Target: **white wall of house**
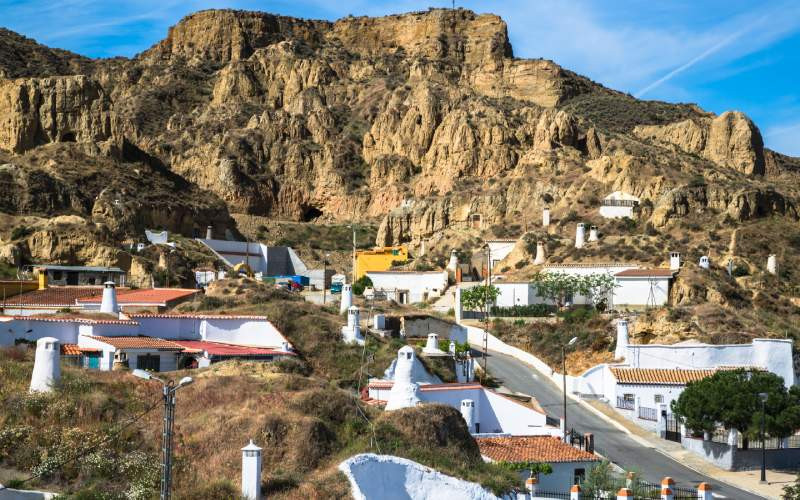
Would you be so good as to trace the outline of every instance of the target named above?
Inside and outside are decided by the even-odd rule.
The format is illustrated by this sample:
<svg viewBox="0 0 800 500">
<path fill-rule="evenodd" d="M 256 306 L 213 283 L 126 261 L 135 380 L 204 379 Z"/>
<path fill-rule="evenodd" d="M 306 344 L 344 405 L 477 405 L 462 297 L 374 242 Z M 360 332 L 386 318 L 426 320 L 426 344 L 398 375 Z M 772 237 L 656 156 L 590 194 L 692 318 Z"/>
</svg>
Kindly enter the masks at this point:
<svg viewBox="0 0 800 500">
<path fill-rule="evenodd" d="M 671 402 L 679 397 L 686 387 L 685 385 L 660 385 L 638 384 L 623 384 L 617 383 L 615 397 L 610 402 L 612 406 L 616 404 L 617 397 L 621 398 L 628 394 L 633 395 L 635 403 L 640 406 L 657 409 L 660 404 L 667 404 L 668 409 Z M 656 395 L 662 396 L 663 401 L 660 403 L 656 402 Z"/>
<path fill-rule="evenodd" d="M 550 463 L 553 469 L 551 474 L 539 474 L 538 479 L 539 480 L 537 489 L 540 491 L 551 492 L 567 492 L 575 483 L 575 474 L 577 470 L 582 469 L 587 476 L 589 471 L 600 463 L 596 461 L 589 461 L 587 462 L 562 462 Z M 520 471 L 520 478 L 524 480 L 530 476 L 530 470 Z"/>
<path fill-rule="evenodd" d="M 210 317 L 206 318 L 166 317 L 149 317 L 144 316 L 135 318 L 141 325 L 140 329 L 141 334 L 171 340 L 202 340 L 262 347 L 280 347 L 287 339 L 267 320 L 240 318 L 224 318 Z"/>
<path fill-rule="evenodd" d="M 668 303 L 669 295 L 669 278 L 665 277 L 616 277 L 616 286 L 613 291 L 613 302 L 614 307 L 627 305 L 636 306 L 645 306 L 650 305 L 661 306 Z M 652 289 L 653 298 L 649 297 Z"/>
<path fill-rule="evenodd" d="M 605 218 L 621 218 L 626 217 L 633 218 L 634 215 L 632 206 L 620 206 L 608 205 L 602 204 L 599 210 L 600 215 Z M 639 202 L 640 201 L 638 197 L 619 191 L 615 191 L 604 198 L 604 201 L 608 200 L 609 201 L 626 200 Z"/>
<path fill-rule="evenodd" d="M 516 244 L 516 240 L 489 240 L 486 242 L 489 247 L 492 264 L 492 270 L 494 270 L 496 264 L 506 258 L 511 252 Z M 484 255 L 484 262 L 486 259 Z"/>
<path fill-rule="evenodd" d="M 499 307 L 528 306 L 527 305 L 546 303 L 546 301 L 537 295 L 535 285 L 531 283 L 507 282 L 497 281 L 492 284 L 498 289 L 499 293 L 495 304 Z"/>
<path fill-rule="evenodd" d="M 575 276 L 586 276 L 594 274 L 606 274 L 613 276 L 617 273 L 625 270 L 638 268 L 638 266 L 632 265 L 612 264 L 604 265 L 553 265 L 545 266 L 541 271 L 552 273 L 562 273 Z M 577 305 L 589 305 L 594 302 L 587 296 L 577 295 L 572 298 L 572 304 Z M 609 300 L 609 303 L 617 303 L 612 300 Z"/>
<path fill-rule="evenodd" d="M 78 333 L 78 328 L 76 323 L 72 322 L 62 322 L 31 319 L 16 319 L 5 317 L 0 317 L 0 345 L 15 345 L 15 340 L 20 339 L 33 342 L 44 337 L 53 337 L 58 339 L 62 343 L 66 343 L 73 344 L 77 343 Z"/>
<path fill-rule="evenodd" d="M 388 299 L 401 302 L 403 292 L 407 292 L 405 303 L 413 303 L 422 302 L 427 299 L 441 296 L 447 288 L 448 282 L 448 276 L 446 271 L 423 272 L 370 271 L 365 274 L 372 280 L 374 290 L 385 292 Z"/>
<path fill-rule="evenodd" d="M 633 367 L 642 368 L 675 368 L 692 369 L 713 368 L 725 366 L 760 367 L 782 377 L 787 387 L 795 384 L 795 379 L 792 355 L 792 340 L 784 339 L 754 339 L 752 344 L 720 345 L 700 344 L 658 345 L 654 344 L 642 345 L 629 345 L 626 349 L 626 363 Z"/>
</svg>

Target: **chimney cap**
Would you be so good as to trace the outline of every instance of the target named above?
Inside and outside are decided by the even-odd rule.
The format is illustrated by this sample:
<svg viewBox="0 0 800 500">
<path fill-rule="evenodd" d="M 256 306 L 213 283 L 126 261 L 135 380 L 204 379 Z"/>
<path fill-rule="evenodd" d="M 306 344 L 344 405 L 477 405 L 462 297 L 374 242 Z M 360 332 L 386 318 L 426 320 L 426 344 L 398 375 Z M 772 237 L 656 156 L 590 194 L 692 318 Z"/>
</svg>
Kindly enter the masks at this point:
<svg viewBox="0 0 800 500">
<path fill-rule="evenodd" d="M 249 444 L 241 449 L 243 451 L 260 451 L 263 449 L 262 448 L 254 444 L 253 440 L 251 439 L 250 438 Z"/>
<path fill-rule="evenodd" d="M 117 285 L 114 282 L 109 280 L 109 281 L 104 282 L 105 289 L 106 288 L 113 288 Z"/>
</svg>

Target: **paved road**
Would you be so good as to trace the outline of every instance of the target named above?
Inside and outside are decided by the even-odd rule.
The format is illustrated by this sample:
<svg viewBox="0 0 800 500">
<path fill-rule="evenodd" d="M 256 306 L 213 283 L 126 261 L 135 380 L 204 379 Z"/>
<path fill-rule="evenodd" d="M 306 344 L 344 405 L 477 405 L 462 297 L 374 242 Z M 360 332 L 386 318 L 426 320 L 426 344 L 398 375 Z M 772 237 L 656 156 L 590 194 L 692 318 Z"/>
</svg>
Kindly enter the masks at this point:
<svg viewBox="0 0 800 500">
<path fill-rule="evenodd" d="M 589 432 L 594 434 L 596 451 L 627 470 L 638 471 L 645 480 L 658 484 L 663 477 L 670 476 L 675 480 L 678 487 L 692 488 L 701 482 L 707 482 L 713 485 L 715 498 L 726 498 L 740 500 L 754 500 L 763 498 L 730 486 L 698 473 L 650 447 L 644 446 L 616 427 L 575 401 L 568 399 L 567 415 L 568 426 L 582 433 Z M 488 363 L 488 371 L 509 390 L 534 395 L 549 416 L 559 418 L 563 415 L 563 398 L 561 389 L 547 377 L 528 365 L 506 355 L 490 352 Z"/>
</svg>

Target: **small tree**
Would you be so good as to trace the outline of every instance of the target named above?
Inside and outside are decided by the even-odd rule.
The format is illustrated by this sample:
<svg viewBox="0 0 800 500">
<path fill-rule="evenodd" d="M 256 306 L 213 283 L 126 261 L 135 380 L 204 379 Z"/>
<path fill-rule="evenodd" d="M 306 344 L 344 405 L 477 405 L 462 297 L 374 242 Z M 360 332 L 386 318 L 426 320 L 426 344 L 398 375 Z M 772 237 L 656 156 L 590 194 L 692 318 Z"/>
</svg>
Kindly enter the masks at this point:
<svg viewBox="0 0 800 500">
<path fill-rule="evenodd" d="M 764 393 L 768 395 L 765 404 L 765 431 L 768 437 L 787 437 L 800 428 L 800 389 L 796 387 L 787 390 L 781 377 L 766 371 L 748 371 L 741 369 L 719 371 L 710 377 L 688 384 L 677 400 L 672 402 L 672 411 L 682 419 L 688 427 L 695 431 L 713 432 L 719 422 L 727 429 L 738 429 L 747 440 L 757 438 L 760 434 L 762 414 L 762 405 L 759 394 Z"/>
<path fill-rule="evenodd" d="M 366 288 L 374 286 L 371 280 L 368 276 L 364 275 L 353 283 L 352 289 L 354 294 L 359 296 L 363 294 Z"/>
<path fill-rule="evenodd" d="M 615 287 L 614 277 L 606 273 L 594 273 L 582 276 L 558 272 L 540 272 L 533 276 L 532 281 L 536 285 L 538 295 L 553 302 L 561 308 L 565 306 L 567 299 L 575 295 L 583 295 L 591 298 L 601 297 L 598 305 L 605 302 L 605 295 Z"/>
<path fill-rule="evenodd" d="M 488 318 L 488 311 L 492 304 L 494 304 L 499 294 L 499 288 L 492 286 L 480 285 L 478 286 L 462 289 L 461 296 L 461 303 L 464 309 L 474 311 L 478 311 L 484 314 L 484 318 Z"/>
</svg>

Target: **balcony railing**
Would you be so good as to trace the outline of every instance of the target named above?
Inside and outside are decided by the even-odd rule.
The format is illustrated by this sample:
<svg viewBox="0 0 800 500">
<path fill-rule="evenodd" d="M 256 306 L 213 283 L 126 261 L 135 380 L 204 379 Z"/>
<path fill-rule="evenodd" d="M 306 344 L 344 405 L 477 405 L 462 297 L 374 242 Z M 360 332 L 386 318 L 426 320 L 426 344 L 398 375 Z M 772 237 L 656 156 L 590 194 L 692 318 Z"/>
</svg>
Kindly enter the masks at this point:
<svg viewBox="0 0 800 500">
<path fill-rule="evenodd" d="M 630 207 L 635 207 L 640 203 L 635 200 L 624 200 L 604 199 L 601 203 L 602 206 Z"/>
</svg>

